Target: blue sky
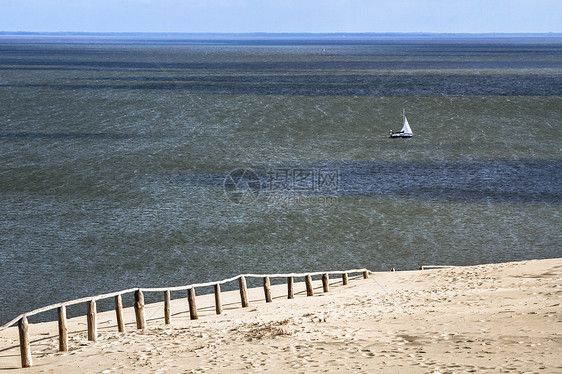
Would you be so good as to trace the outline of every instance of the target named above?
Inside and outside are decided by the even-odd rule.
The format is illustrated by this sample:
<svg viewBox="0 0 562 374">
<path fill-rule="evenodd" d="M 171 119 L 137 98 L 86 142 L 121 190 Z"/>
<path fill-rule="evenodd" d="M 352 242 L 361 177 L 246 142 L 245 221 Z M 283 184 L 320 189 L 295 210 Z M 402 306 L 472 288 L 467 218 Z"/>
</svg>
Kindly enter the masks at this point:
<svg viewBox="0 0 562 374">
<path fill-rule="evenodd" d="M 316 32 L 444 32 L 448 33 L 515 32 L 562 32 L 562 0 L 0 0 L 0 31 L 24 31 L 131 32 Z"/>
</svg>

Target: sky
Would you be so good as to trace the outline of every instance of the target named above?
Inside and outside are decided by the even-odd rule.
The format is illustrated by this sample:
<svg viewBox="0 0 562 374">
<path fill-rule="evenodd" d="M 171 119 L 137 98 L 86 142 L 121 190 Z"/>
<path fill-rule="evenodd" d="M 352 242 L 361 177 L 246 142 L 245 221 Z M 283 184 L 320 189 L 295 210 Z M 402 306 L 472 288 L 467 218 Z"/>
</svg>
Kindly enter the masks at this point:
<svg viewBox="0 0 562 374">
<path fill-rule="evenodd" d="M 280 32 L 308 32 L 312 33 L 335 32 L 421 32 L 444 33 L 527 33 L 562 32 L 562 0 L 0 0 L 0 31 L 63 32 L 186 32 L 190 33 L 211 32 L 219 33 Z"/>
</svg>

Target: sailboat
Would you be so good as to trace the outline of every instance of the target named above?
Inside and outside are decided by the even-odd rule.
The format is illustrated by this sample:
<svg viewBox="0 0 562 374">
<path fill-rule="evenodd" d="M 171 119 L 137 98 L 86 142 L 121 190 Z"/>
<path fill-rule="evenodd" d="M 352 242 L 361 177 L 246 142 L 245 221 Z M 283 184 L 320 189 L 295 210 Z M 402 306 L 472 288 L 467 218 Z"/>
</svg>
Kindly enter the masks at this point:
<svg viewBox="0 0 562 374">
<path fill-rule="evenodd" d="M 399 132 L 395 132 L 392 130 L 390 130 L 390 134 L 389 137 L 392 138 L 410 138 L 414 135 L 411 129 L 407 119 L 405 115 L 405 109 L 403 109 L 403 126 L 401 131 Z"/>
</svg>

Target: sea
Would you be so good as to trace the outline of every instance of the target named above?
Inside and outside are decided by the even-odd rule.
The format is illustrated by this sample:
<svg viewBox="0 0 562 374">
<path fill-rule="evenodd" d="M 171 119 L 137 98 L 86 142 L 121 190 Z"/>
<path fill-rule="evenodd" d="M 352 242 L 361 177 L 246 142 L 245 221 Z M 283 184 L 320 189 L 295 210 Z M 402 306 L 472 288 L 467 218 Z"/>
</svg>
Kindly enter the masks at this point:
<svg viewBox="0 0 562 374">
<path fill-rule="evenodd" d="M 485 37 L 413 35 L 261 35 L 246 36 L 118 35 L 0 35 L 0 324 L 41 306 L 136 287 L 163 287 L 215 281 L 246 273 L 293 273 L 367 268 L 373 271 L 411 270 L 423 265 L 466 265 L 562 257 L 562 36 Z M 415 135 L 409 139 L 389 139 L 389 130 L 400 131 L 404 112 Z M 31 317 L 31 322 L 57 318 L 54 311 Z M 69 315 L 85 315 L 85 304 L 69 307 Z M 162 300 L 162 294 L 150 295 L 148 301 Z M 249 286 L 260 286 L 260 280 L 249 279 Z M 132 295 L 127 294 L 123 303 L 132 305 Z M 110 300 L 98 308 L 112 308 Z M 187 296 L 179 291 L 174 298 Z"/>
</svg>

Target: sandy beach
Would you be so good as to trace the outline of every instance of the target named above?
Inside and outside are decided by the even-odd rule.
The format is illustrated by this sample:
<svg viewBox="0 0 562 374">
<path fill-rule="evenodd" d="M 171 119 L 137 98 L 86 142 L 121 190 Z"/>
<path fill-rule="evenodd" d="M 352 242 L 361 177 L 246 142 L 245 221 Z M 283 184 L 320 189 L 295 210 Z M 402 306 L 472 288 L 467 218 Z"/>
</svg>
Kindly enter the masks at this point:
<svg viewBox="0 0 562 374">
<path fill-rule="evenodd" d="M 58 353 L 57 322 L 30 324 L 33 367 L 21 370 L 16 327 L 0 331 L 0 371 L 14 373 L 130 373 L 134 372 L 177 373 L 282 372 L 306 373 L 321 372 L 442 373 L 562 373 L 562 259 L 541 260 L 417 271 L 374 273 L 368 279 L 354 278 L 344 287 L 338 277 L 330 278 L 330 292 L 323 293 L 320 281 L 315 281 L 315 296 L 306 297 L 304 283 L 295 283 L 295 299 L 287 300 L 285 284 L 272 286 L 273 302 L 265 303 L 262 288 L 249 289 L 250 307 L 242 308 L 237 290 L 223 293 L 224 313 L 215 315 L 213 295 L 197 295 L 199 320 L 190 320 L 186 298 L 172 301 L 172 324 L 164 325 L 161 303 L 146 305 L 147 322 L 146 330 L 136 330 L 132 309 L 125 310 L 126 333 L 117 333 L 114 311 L 98 314 L 99 334 L 96 342 L 87 341 L 84 317 L 69 319 L 70 352 Z"/>
</svg>

